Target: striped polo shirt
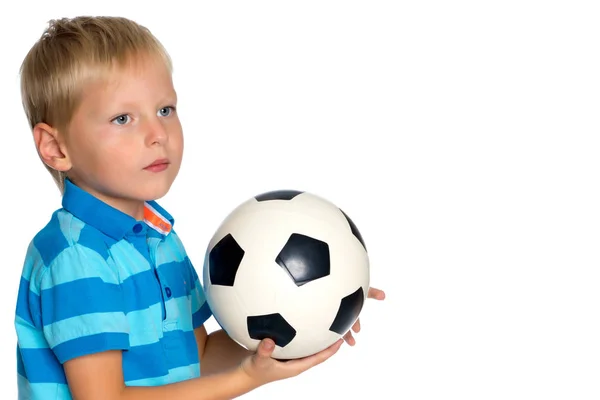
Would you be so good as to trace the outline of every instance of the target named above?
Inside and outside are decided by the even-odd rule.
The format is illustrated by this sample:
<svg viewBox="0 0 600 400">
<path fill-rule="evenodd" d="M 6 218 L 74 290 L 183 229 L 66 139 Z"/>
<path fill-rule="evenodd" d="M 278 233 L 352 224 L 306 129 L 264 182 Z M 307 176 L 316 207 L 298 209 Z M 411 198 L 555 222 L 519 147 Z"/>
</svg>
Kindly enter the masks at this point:
<svg viewBox="0 0 600 400">
<path fill-rule="evenodd" d="M 200 376 L 198 353 L 193 329 L 201 326 L 211 315 L 198 277 L 180 239 L 173 229 L 174 219 L 153 200 L 146 203 L 143 221 L 138 221 L 101 201 L 67 180 L 61 208 L 54 212 L 48 224 L 38 232 L 27 249 L 16 305 L 17 363 L 19 398 L 38 400 L 71 399 L 62 363 L 75 357 L 108 350 L 123 350 L 123 371 L 126 386 L 156 386 Z"/>
</svg>

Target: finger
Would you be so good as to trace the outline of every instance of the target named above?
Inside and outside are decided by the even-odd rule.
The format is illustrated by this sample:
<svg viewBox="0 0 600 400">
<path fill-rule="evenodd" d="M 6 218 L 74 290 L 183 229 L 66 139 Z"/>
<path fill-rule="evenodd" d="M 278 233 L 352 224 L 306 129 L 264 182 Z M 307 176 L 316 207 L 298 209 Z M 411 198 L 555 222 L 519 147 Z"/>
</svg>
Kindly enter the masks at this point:
<svg viewBox="0 0 600 400">
<path fill-rule="evenodd" d="M 361 327 L 360 323 L 360 319 L 357 319 L 353 326 L 352 325 L 352 330 L 356 333 L 358 333 L 360 331 Z"/>
<path fill-rule="evenodd" d="M 274 350 L 275 346 L 275 343 L 270 339 L 266 338 L 260 342 L 256 352 L 258 357 L 265 358 L 269 358 Z"/>
<path fill-rule="evenodd" d="M 376 288 L 370 287 L 368 291 L 368 296 L 366 297 L 374 299 L 381 300 L 385 299 L 385 292 L 381 290 Z"/>
<path fill-rule="evenodd" d="M 328 359 L 332 356 L 337 352 L 344 341 L 340 339 L 329 347 L 322 351 L 313 355 L 302 358 L 289 361 L 281 367 L 298 372 L 301 372 L 322 363 Z"/>
<path fill-rule="evenodd" d="M 344 341 L 351 346 L 353 346 L 357 343 L 356 342 L 352 334 L 352 331 L 348 331 L 343 337 Z"/>
</svg>

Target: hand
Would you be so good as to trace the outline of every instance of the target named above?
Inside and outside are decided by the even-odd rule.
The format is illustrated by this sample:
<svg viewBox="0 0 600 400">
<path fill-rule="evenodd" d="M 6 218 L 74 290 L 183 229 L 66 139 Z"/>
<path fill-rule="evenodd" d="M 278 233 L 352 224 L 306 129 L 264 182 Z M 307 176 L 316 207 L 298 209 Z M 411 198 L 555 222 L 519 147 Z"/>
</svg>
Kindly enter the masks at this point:
<svg viewBox="0 0 600 400">
<path fill-rule="evenodd" d="M 351 346 L 354 346 L 356 343 L 355 339 L 353 336 L 352 332 L 357 333 L 360 331 L 360 319 L 358 319 L 351 328 L 343 337 L 344 341 Z M 367 298 L 375 299 L 380 301 L 385 299 L 385 293 L 381 290 L 371 287 L 368 291 Z"/>
<path fill-rule="evenodd" d="M 276 344 L 270 339 L 265 339 L 260 342 L 256 352 L 242 361 L 241 368 L 253 381 L 259 385 L 296 376 L 305 371 L 325 361 L 335 354 L 339 349 L 343 342 L 342 338 L 329 347 L 322 351 L 313 355 L 307 357 L 285 361 L 278 361 L 271 357 Z"/>
</svg>

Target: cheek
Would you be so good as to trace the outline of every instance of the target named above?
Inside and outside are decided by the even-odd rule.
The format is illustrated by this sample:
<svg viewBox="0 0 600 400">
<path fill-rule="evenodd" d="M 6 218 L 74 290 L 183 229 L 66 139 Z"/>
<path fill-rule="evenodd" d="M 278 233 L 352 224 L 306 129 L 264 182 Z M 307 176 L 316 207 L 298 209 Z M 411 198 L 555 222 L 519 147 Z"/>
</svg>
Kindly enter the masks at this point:
<svg viewBox="0 0 600 400">
<path fill-rule="evenodd" d="M 93 151 L 94 155 L 93 157 L 97 167 L 105 171 L 120 174 L 129 166 L 136 165 L 137 160 L 139 159 L 139 146 L 135 146 L 132 140 L 123 140 L 123 138 L 117 138 L 108 137 L 103 141 L 99 141 L 96 145 Z"/>
<path fill-rule="evenodd" d="M 177 148 L 180 154 L 182 152 L 184 145 L 184 139 L 182 134 L 180 134 L 177 138 Z"/>
<path fill-rule="evenodd" d="M 177 155 L 180 159 L 182 153 L 184 144 L 184 140 L 183 135 L 181 129 L 177 131 L 172 133 L 169 138 L 170 146 L 172 151 L 177 154 Z"/>
<path fill-rule="evenodd" d="M 88 137 L 79 137 L 69 142 L 69 155 L 75 167 L 93 168 L 97 164 L 99 163 L 99 159 L 101 158 L 102 150 L 97 141 L 92 140 Z"/>
</svg>

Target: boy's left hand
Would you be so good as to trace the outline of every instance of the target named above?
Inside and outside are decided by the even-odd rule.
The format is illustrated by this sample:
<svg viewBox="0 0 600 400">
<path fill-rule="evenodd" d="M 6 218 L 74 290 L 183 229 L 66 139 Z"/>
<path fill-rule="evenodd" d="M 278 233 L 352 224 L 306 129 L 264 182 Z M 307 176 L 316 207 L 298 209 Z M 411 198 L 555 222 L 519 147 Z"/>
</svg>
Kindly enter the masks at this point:
<svg viewBox="0 0 600 400">
<path fill-rule="evenodd" d="M 354 346 L 356 342 L 353 336 L 352 332 L 358 333 L 360 330 L 360 317 L 354 324 L 350 330 L 343 336 L 344 341 L 351 346 Z M 367 298 L 379 300 L 385 300 L 385 294 L 382 290 L 370 287 L 368 291 Z"/>
</svg>

